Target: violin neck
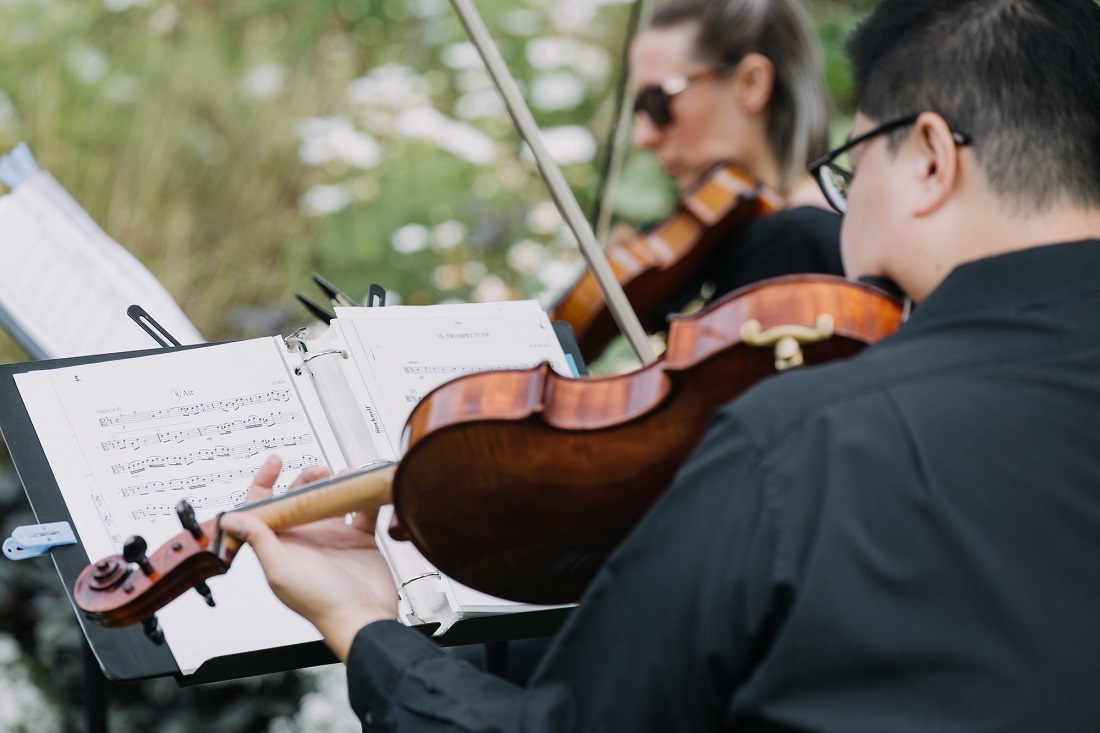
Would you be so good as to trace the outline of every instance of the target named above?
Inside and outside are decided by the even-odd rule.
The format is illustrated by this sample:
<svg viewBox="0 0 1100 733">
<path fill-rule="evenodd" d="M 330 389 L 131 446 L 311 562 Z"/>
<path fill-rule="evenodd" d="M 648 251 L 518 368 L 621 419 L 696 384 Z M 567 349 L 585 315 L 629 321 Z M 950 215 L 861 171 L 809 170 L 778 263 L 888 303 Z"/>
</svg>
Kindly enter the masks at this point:
<svg viewBox="0 0 1100 733">
<path fill-rule="evenodd" d="M 372 510 L 391 502 L 391 490 L 396 464 L 388 464 L 383 466 L 347 474 L 311 484 L 271 499 L 247 506 L 243 510 L 258 516 L 275 531 L 306 524 L 320 520 L 344 515 L 351 512 Z"/>
</svg>

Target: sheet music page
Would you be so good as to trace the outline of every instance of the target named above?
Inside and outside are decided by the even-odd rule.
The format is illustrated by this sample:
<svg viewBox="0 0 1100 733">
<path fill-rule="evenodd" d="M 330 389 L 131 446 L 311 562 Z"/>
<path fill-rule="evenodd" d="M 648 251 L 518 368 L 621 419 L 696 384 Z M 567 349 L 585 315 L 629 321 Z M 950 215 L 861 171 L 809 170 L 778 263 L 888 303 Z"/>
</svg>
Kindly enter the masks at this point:
<svg viewBox="0 0 1100 733">
<path fill-rule="evenodd" d="M 426 306 L 390 306 L 378 308 L 337 308 L 334 324 L 342 333 L 348 345 L 352 361 L 358 368 L 396 455 L 401 455 L 400 439 L 405 423 L 416 404 L 434 388 L 459 376 L 480 371 L 530 368 L 547 361 L 560 374 L 569 375 L 571 371 L 560 344 L 546 315 L 536 301 L 512 301 L 508 302 Z"/>
<path fill-rule="evenodd" d="M 302 468 L 313 465 L 340 466 L 333 437 L 324 420 L 311 419 L 320 409 L 315 396 L 302 388 L 306 381 L 293 375 L 280 339 L 267 338 L 16 375 L 17 385 L 91 562 L 121 551 L 125 538 L 140 533 L 153 551 L 182 530 L 174 509 L 182 498 L 192 503 L 200 522 L 241 504 L 253 475 L 268 454 L 277 453 L 285 463 L 275 491 L 282 492 Z M 238 554 L 229 573 L 209 581 L 218 607 L 208 608 L 197 593 L 187 593 L 158 613 L 168 644 L 185 675 L 211 657 L 282 646 L 320 638 L 312 626 L 281 604 L 272 594 L 250 549 Z"/>
<path fill-rule="evenodd" d="M 0 198 L 0 231 L 5 232 L 0 252 L 0 309 L 50 358 L 149 349 L 157 344 L 125 313 L 130 305 L 138 304 L 184 345 L 200 343 L 204 340 L 168 292 L 136 258 L 106 234 L 49 174 L 43 171 Z"/>
</svg>

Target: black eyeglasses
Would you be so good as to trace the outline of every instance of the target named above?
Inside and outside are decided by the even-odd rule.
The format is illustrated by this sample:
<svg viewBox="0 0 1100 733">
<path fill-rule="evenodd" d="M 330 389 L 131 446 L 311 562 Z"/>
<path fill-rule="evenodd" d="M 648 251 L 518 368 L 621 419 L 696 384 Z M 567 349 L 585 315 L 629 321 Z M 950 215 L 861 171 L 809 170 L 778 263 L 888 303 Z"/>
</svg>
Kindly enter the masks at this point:
<svg viewBox="0 0 1100 733">
<path fill-rule="evenodd" d="M 857 145 L 875 137 L 916 122 L 920 114 L 913 114 L 884 123 L 857 137 L 849 140 L 843 145 L 815 159 L 808 164 L 808 169 L 817 181 L 829 204 L 840 214 L 846 213 L 848 192 L 853 176 L 851 169 L 838 164 L 837 160 Z M 973 139 L 968 135 L 953 129 L 951 131 L 956 145 L 963 146 L 971 144 Z"/>
<path fill-rule="evenodd" d="M 722 64 L 691 75 L 679 75 L 667 80 L 661 84 L 648 86 L 639 90 L 635 98 L 633 109 L 635 115 L 644 112 L 658 129 L 664 129 L 673 122 L 671 103 L 674 96 L 697 84 L 729 75 L 736 66 L 732 64 Z"/>
</svg>

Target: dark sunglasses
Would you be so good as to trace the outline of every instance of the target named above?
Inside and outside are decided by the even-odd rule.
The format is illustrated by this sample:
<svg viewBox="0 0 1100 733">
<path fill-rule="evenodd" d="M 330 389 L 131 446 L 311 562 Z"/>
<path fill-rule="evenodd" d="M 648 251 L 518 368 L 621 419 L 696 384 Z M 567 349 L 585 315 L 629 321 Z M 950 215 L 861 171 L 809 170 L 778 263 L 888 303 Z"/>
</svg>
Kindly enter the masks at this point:
<svg viewBox="0 0 1100 733">
<path fill-rule="evenodd" d="M 848 141 L 843 145 L 811 161 L 807 167 L 818 183 L 829 204 L 840 214 L 846 213 L 848 191 L 854 174 L 850 169 L 837 163 L 837 159 L 856 146 L 875 137 L 915 123 L 920 114 L 913 114 L 886 122 Z M 967 134 L 950 129 L 956 145 L 965 146 L 972 143 L 972 138 Z"/>
<path fill-rule="evenodd" d="M 735 70 L 735 64 L 721 64 L 691 75 L 679 75 L 671 78 L 659 85 L 646 86 L 637 92 L 633 107 L 634 114 L 645 113 L 657 128 L 664 129 L 673 122 L 671 106 L 672 98 L 694 85 L 710 80 L 727 76 Z"/>
</svg>

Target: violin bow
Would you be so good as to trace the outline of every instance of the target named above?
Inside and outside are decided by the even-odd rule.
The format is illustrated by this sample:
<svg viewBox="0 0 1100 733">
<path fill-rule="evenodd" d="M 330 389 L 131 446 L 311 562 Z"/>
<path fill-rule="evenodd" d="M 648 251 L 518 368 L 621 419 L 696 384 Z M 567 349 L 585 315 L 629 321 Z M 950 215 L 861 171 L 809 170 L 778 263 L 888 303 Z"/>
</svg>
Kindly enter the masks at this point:
<svg viewBox="0 0 1100 733">
<path fill-rule="evenodd" d="M 625 142 L 633 120 L 634 86 L 633 82 L 634 74 L 629 59 L 630 46 L 643 20 L 649 17 L 651 0 L 636 0 L 631 9 L 626 36 L 621 50 L 620 61 L 621 72 L 616 85 L 614 118 L 614 125 L 610 135 L 600 174 L 601 185 L 597 194 L 595 211 L 593 218 L 597 241 L 606 242 L 613 212 L 612 202 L 617 190 L 627 147 Z"/>
<path fill-rule="evenodd" d="M 577 239 L 582 254 L 603 294 L 611 314 L 641 362 L 648 365 L 657 359 L 641 324 L 597 241 L 592 228 L 567 184 L 559 167 L 549 154 L 536 123 L 486 26 L 470 0 L 450 0 L 453 6 L 500 92 L 511 117 L 521 136 L 531 149 L 539 170 L 559 211 Z"/>
</svg>

